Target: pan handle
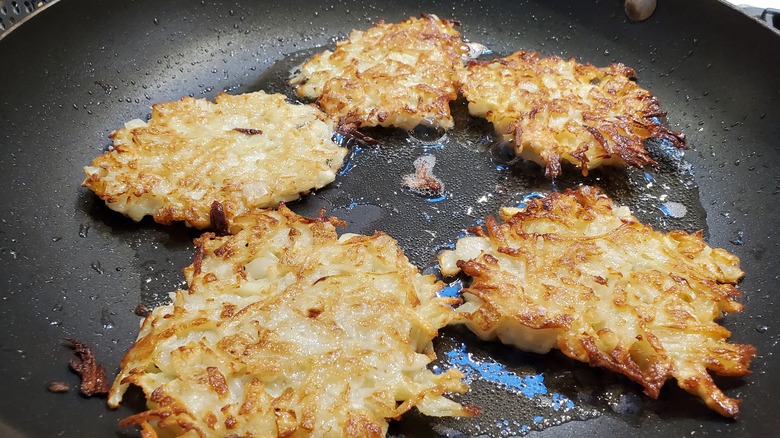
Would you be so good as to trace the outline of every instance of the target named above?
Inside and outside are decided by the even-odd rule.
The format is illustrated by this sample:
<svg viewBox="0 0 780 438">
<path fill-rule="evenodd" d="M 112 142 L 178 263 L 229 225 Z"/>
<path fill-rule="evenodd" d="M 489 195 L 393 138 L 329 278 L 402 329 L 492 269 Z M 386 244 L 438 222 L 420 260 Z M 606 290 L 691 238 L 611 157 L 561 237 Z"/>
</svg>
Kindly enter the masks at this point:
<svg viewBox="0 0 780 438">
<path fill-rule="evenodd" d="M 740 5 L 736 7 L 744 13 L 761 21 L 776 31 L 780 31 L 780 9 L 768 8 L 764 8 L 746 5 Z"/>
<path fill-rule="evenodd" d="M 766 22 L 770 26 L 777 30 L 780 30 L 780 9 L 766 8 L 768 9 L 764 9 L 760 16 L 760 18 Z"/>
</svg>

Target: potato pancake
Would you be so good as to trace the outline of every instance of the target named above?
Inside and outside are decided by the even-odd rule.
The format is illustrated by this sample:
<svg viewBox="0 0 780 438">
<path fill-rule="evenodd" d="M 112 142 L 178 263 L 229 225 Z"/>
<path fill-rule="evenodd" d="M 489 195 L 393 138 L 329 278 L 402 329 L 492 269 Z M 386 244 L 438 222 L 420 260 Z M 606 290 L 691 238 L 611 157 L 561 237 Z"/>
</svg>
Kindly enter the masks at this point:
<svg viewBox="0 0 780 438">
<path fill-rule="evenodd" d="M 461 271 L 472 278 L 471 285 L 463 291 L 465 303 L 456 309 L 463 323 L 483 339 L 499 338 L 502 342 L 542 354 L 556 347 L 569 357 L 621 373 L 643 386 L 647 395 L 656 398 L 666 380 L 673 377 L 681 388 L 702 398 L 708 407 L 727 417 L 737 417 L 740 401 L 727 397 L 715 384 L 707 370 L 720 375 L 739 376 L 749 373 L 748 365 L 756 350 L 752 345 L 729 344 L 730 331 L 714 322 L 725 312 L 740 312 L 743 306 L 734 300 L 741 295 L 735 285 L 743 275 L 737 257 L 722 249 L 714 249 L 705 244 L 700 233 L 692 234 L 677 230 L 664 234 L 640 223 L 626 207 L 619 207 L 596 188 L 582 187 L 531 201 L 525 209 L 504 209 L 504 223 L 488 218 L 485 230 L 480 227 L 473 230 L 475 235 L 458 240 L 455 249 L 443 252 L 439 258 L 442 274 L 454 275 Z"/>
<path fill-rule="evenodd" d="M 468 67 L 459 73 L 462 93 L 469 102 L 469 110 L 472 115 L 485 118 L 493 124 L 496 131 L 506 141 L 512 142 L 518 156 L 535 162 L 545 167 L 545 174 L 552 179 L 561 174 L 561 162 L 567 162 L 581 168 L 584 176 L 589 170 L 603 165 L 640 167 L 655 163 L 643 146 L 643 141 L 651 137 L 668 140 L 677 147 L 685 147 L 684 135 L 671 131 L 659 122 L 658 117 L 665 116 L 655 96 L 630 79 L 636 76 L 632 69 L 621 64 L 613 64 L 604 68 L 578 63 L 573 59 L 566 60 L 555 56 L 540 58 L 538 52 L 519 51 L 507 57 L 491 61 L 472 61 Z"/>
<path fill-rule="evenodd" d="M 337 235 L 335 226 L 344 224 L 336 218 L 309 218 L 298 216 L 282 204 L 278 211 L 253 212 L 235 218 L 227 238 L 208 233 L 196 240 L 198 251 L 194 263 L 185 269 L 189 291 L 177 290 L 173 304 L 156 308 L 144 321 L 137 341 L 122 360 L 120 372 L 109 394 L 109 406 L 117 407 L 128 385 L 140 386 L 146 395 L 150 409 L 122 420 L 124 425 L 137 424 L 150 433 L 163 430 L 178 436 L 384 436 L 390 419 L 396 419 L 413 407 L 431 416 L 474 416 L 475 408 L 464 407 L 444 397 L 443 393 L 467 391 L 457 369 L 435 374 L 426 366 L 435 356 L 431 340 L 456 315 L 450 306 L 458 300 L 436 297 L 443 284 L 430 275 L 423 276 L 405 257 L 394 239 L 378 231 L 373 236 Z"/>
<path fill-rule="evenodd" d="M 282 94 L 269 95 L 261 91 L 235 96 L 220 94 L 213 103 L 206 100 L 187 97 L 175 102 L 160 103 L 153 106 L 151 119 L 147 122 L 134 120 L 112 133 L 113 146 L 84 169 L 87 175 L 83 185 L 97 194 L 110 208 L 138 221 L 148 214 L 161 224 L 184 221 L 187 225 L 201 229 L 210 227 L 212 207 L 216 201 L 227 220 L 256 207 L 261 208 L 276 206 L 279 202 L 294 200 L 313 189 L 321 188 L 334 180 L 347 151 L 332 141 L 334 126 L 319 110 L 310 105 L 288 104 Z"/>
<path fill-rule="evenodd" d="M 353 30 L 347 40 L 338 42 L 335 51 L 328 51 L 318 54 L 302 65 L 300 73 L 290 81 L 299 97 L 316 100 L 318 105 L 338 122 L 343 131 L 372 126 L 395 127 L 410 130 L 421 124 L 446 129 L 452 128 L 454 123 L 450 113 L 449 102 L 457 98 L 458 90 L 455 80 L 456 71 L 463 68 L 469 49 L 454 27 L 457 22 L 439 19 L 436 15 L 425 14 L 420 18 L 410 18 L 397 24 L 388 24 L 381 20 L 371 29 L 365 31 Z"/>
</svg>

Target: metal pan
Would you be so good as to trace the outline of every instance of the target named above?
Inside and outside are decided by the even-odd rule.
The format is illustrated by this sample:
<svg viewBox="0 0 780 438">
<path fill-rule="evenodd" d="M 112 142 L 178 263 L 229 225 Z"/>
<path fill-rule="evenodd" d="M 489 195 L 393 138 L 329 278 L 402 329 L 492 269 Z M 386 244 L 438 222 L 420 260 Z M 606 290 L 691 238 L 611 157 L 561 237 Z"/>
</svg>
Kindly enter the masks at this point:
<svg viewBox="0 0 780 438">
<path fill-rule="evenodd" d="M 182 284 L 180 269 L 191 262 L 195 232 L 182 226 L 161 227 L 148 220 L 136 224 L 111 211 L 80 186 L 83 166 L 108 146 L 107 134 L 127 120 L 147 116 L 151 104 L 190 95 L 211 98 L 222 89 L 236 94 L 261 89 L 290 93 L 284 82 L 288 69 L 318 48 L 381 18 L 393 22 L 425 11 L 462 21 L 462 35 L 505 55 L 523 47 L 601 65 L 619 61 L 637 69 L 640 84 L 658 95 L 673 129 L 685 131 L 691 148 L 682 155 L 659 143 L 647 144 L 660 164 L 658 169 L 594 172 L 586 179 L 574 173 L 553 183 L 545 179 L 539 166 L 514 161 L 493 142 L 488 125 L 469 118 L 461 101 L 453 104 L 459 128 L 443 138 L 428 132 L 377 131 L 378 147 L 353 147 L 348 165 L 333 185 L 293 205 L 294 210 L 311 215 L 322 207 L 350 222 L 346 231 L 369 233 L 381 228 L 397 238 L 415 264 L 432 271 L 436 252 L 502 204 L 520 202 L 525 195 L 561 189 L 584 182 L 599 185 L 658 229 L 704 229 L 709 243 L 738 254 L 748 275 L 741 284 L 746 311 L 724 319 L 734 342 L 755 344 L 758 350 L 750 377 L 716 380 L 729 394 L 744 400 L 738 421 L 724 420 L 670 382 L 657 400 L 650 400 L 630 381 L 555 354 L 540 356 L 477 340 L 463 329 L 446 329 L 436 345 L 442 367 L 459 366 L 472 382 L 472 391 L 461 399 L 484 408 L 484 415 L 472 420 L 430 420 L 411 414 L 391 427 L 391 434 L 413 436 L 446 435 L 637 436 L 731 434 L 735 436 L 770 436 L 780 428 L 772 403 L 780 388 L 780 359 L 773 354 L 778 341 L 780 312 L 773 288 L 780 274 L 775 223 L 778 214 L 780 113 L 780 36 L 725 4 L 714 0 L 663 1 L 648 22 L 628 23 L 620 2 L 506 1 L 459 2 L 414 1 L 325 3 L 306 0 L 240 2 L 66 0 L 52 3 L 0 39 L 0 267 L 0 374 L 4 396 L 0 397 L 0 436 L 133 436 L 137 431 L 119 428 L 117 420 L 141 409 L 139 392 L 131 393 L 120 410 L 107 411 L 103 400 L 47 392 L 48 383 L 61 380 L 76 388 L 79 379 L 67 369 L 71 354 L 62 339 L 76 338 L 90 344 L 111 375 L 136 335 L 139 318 L 133 312 L 139 302 L 156 303 Z M 400 175 L 411 172 L 414 158 L 427 153 L 437 157 L 435 172 L 445 181 L 447 196 L 433 203 L 401 189 Z M 665 200 L 685 205 L 685 217 L 663 211 Z"/>
</svg>

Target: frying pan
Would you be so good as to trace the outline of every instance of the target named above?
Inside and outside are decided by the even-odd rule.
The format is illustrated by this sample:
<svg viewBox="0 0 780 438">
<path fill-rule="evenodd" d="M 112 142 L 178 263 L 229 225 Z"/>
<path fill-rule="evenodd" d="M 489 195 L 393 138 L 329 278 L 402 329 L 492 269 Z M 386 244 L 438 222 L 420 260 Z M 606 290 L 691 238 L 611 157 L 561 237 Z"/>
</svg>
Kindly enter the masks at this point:
<svg viewBox="0 0 780 438">
<path fill-rule="evenodd" d="M 120 410 L 108 411 L 103 399 L 78 396 L 78 378 L 67 367 L 72 354 L 62 340 L 74 337 L 90 345 L 111 376 L 138 332 L 137 303 L 163 303 L 168 292 L 182 286 L 181 268 L 192 262 L 194 230 L 125 219 L 80 186 L 84 166 L 109 145 L 107 134 L 127 120 L 146 117 L 152 104 L 190 95 L 212 99 L 219 91 L 239 93 L 263 89 L 291 94 L 284 82 L 289 68 L 356 28 L 367 28 L 380 17 L 392 22 L 425 12 L 460 20 L 463 36 L 504 55 L 522 48 L 603 65 L 619 61 L 637 69 L 640 84 L 654 92 L 668 111 L 668 124 L 686 133 L 690 149 L 681 154 L 658 142 L 647 145 L 660 164 L 657 169 L 598 171 L 584 178 L 571 169 L 563 179 L 548 182 L 537 165 L 514 161 L 493 141 L 489 126 L 469 117 L 462 102 L 452 104 L 458 129 L 444 137 L 428 132 L 376 131 L 379 146 L 351 145 L 350 159 L 335 184 L 291 205 L 299 213 L 314 214 L 322 208 L 349 221 L 345 231 L 369 233 L 381 228 L 397 238 L 413 262 L 428 272 L 435 272 L 435 253 L 503 204 L 521 202 L 524 197 L 585 183 L 599 185 L 658 229 L 703 230 L 710 244 L 737 253 L 747 274 L 740 286 L 746 311 L 724 318 L 733 342 L 754 344 L 759 351 L 746 378 L 716 378 L 729 395 L 743 399 L 741 417 L 736 421 L 723 419 L 669 381 L 658 400 L 650 400 L 628 379 L 567 359 L 558 353 L 541 356 L 478 340 L 463 329 L 447 328 L 436 343 L 439 367 L 458 367 L 465 371 L 473 389 L 459 400 L 482 407 L 483 416 L 469 420 L 427 419 L 412 413 L 390 427 L 392 436 L 516 435 L 545 436 L 595 435 L 638 436 L 730 434 L 734 436 L 770 436 L 780 429 L 774 403 L 780 389 L 780 357 L 774 354 L 780 332 L 780 309 L 773 289 L 779 275 L 777 219 L 780 188 L 780 104 L 780 36 L 727 5 L 714 0 L 661 1 L 654 15 L 643 23 L 628 23 L 619 0 L 594 2 L 520 1 L 443 2 L 423 0 L 387 2 L 343 1 L 332 3 L 303 0 L 231 2 L 69 0 L 51 3 L 0 40 L 0 186 L 3 190 L 0 212 L 0 379 L 0 436 L 134 436 L 138 431 L 118 427 L 118 420 L 142 408 L 140 392 L 130 392 Z M 434 172 L 445 182 L 445 199 L 424 199 L 402 189 L 399 175 L 413 171 L 412 161 L 425 153 L 438 158 Z M 48 383 L 63 380 L 75 389 L 65 394 L 49 393 Z M 686 206 L 686 216 L 664 214 L 666 200 Z"/>
</svg>

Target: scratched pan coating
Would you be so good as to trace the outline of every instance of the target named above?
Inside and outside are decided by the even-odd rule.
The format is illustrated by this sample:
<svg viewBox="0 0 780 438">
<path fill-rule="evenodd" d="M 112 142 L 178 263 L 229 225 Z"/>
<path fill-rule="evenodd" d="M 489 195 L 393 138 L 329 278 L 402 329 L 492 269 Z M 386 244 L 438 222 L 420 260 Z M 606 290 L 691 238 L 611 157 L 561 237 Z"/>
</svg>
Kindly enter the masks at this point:
<svg viewBox="0 0 780 438">
<path fill-rule="evenodd" d="M 648 22 L 628 23 L 619 1 L 599 2 L 526 1 L 438 2 L 432 1 L 366 2 L 262 1 L 237 3 L 70 0 L 50 4 L 0 40 L 0 183 L 3 189 L 0 217 L 0 374 L 4 390 L 0 402 L 0 436 L 137 436 L 137 431 L 118 427 L 118 420 L 142 408 L 139 392 L 131 392 L 120 410 L 107 411 L 103 399 L 85 399 L 76 393 L 54 394 L 45 390 L 52 381 L 79 384 L 67 365 L 72 354 L 61 341 L 72 337 L 90 344 L 111 375 L 137 333 L 136 305 L 163 303 L 167 292 L 183 285 L 180 269 L 192 261 L 194 231 L 181 226 L 162 227 L 147 219 L 137 224 L 113 212 L 80 185 L 83 166 L 108 146 L 107 134 L 127 120 L 146 117 L 152 104 L 185 96 L 212 98 L 221 90 L 238 93 L 263 89 L 291 94 L 283 82 L 288 70 L 320 47 L 330 47 L 354 28 L 365 29 L 380 17 L 392 22 L 426 11 L 462 21 L 462 35 L 505 55 L 522 48 L 603 65 L 619 61 L 636 68 L 640 84 L 654 92 L 668 111 L 668 125 L 686 133 L 691 150 L 680 153 L 659 142 L 646 145 L 660 164 L 657 169 L 594 172 L 586 179 L 573 172 L 552 184 L 537 165 L 517 162 L 496 143 L 487 124 L 470 118 L 462 101 L 452 104 L 458 128 L 443 138 L 432 132 L 371 131 L 381 141 L 378 146 L 351 145 L 349 161 L 334 184 L 291 206 L 300 213 L 314 214 L 322 208 L 349 221 L 345 231 L 369 233 L 379 228 L 395 236 L 415 264 L 433 273 L 435 254 L 500 205 L 521 203 L 525 197 L 582 183 L 597 184 L 658 229 L 703 229 L 709 243 L 737 254 L 747 275 L 741 284 L 746 310 L 724 320 L 734 342 L 755 344 L 759 351 L 746 378 L 717 380 L 729 395 L 743 399 L 739 421 L 724 420 L 670 382 L 655 402 L 624 378 L 568 359 L 557 353 L 541 356 L 478 340 L 462 328 L 445 329 L 436 345 L 439 368 L 459 367 L 473 387 L 461 400 L 481 406 L 484 415 L 471 420 L 432 420 L 411 414 L 390 428 L 396 436 L 554 436 L 587 435 L 645 436 L 729 433 L 735 436 L 769 436 L 780 427 L 771 402 L 780 389 L 780 358 L 771 354 L 778 340 L 780 314 L 772 287 L 780 274 L 775 227 L 780 181 L 778 167 L 780 47 L 779 35 L 719 1 L 662 2 Z M 433 172 L 445 183 L 444 199 L 425 199 L 401 187 L 401 177 L 413 171 L 413 161 L 426 153 L 437 158 Z"/>
</svg>

